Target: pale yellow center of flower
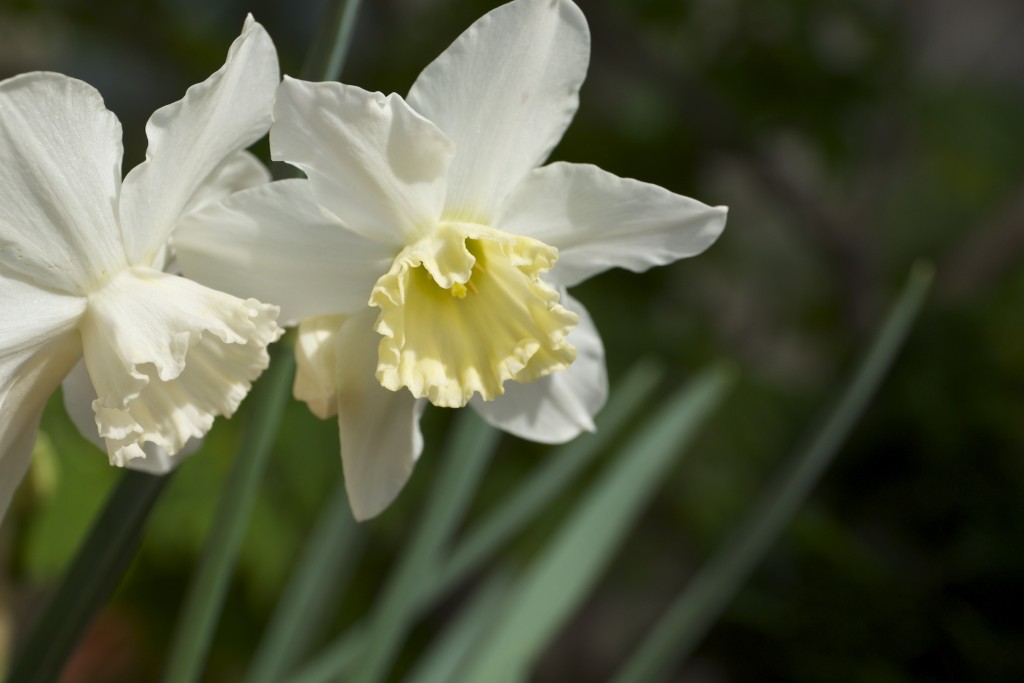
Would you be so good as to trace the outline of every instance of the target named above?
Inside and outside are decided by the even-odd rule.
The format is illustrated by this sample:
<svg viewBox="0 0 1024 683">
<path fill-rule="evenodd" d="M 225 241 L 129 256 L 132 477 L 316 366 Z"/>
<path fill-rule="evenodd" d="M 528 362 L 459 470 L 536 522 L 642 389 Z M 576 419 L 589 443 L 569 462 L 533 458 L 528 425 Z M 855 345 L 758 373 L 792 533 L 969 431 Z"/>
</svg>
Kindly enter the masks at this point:
<svg viewBox="0 0 1024 683">
<path fill-rule="evenodd" d="M 557 261 L 557 249 L 533 239 L 505 233 L 475 224 L 447 223 L 417 243 L 403 250 L 396 258 L 389 272 L 377 281 L 369 303 L 381 309 L 375 329 L 383 336 L 378 349 L 377 379 L 389 390 L 409 389 L 416 398 L 426 398 L 438 406 L 457 407 L 465 405 L 476 392 L 486 401 L 502 395 L 504 381 L 530 382 L 568 367 L 575 358 L 575 350 L 565 337 L 578 323 L 578 316 L 560 305 L 558 292 L 539 278 Z"/>
</svg>

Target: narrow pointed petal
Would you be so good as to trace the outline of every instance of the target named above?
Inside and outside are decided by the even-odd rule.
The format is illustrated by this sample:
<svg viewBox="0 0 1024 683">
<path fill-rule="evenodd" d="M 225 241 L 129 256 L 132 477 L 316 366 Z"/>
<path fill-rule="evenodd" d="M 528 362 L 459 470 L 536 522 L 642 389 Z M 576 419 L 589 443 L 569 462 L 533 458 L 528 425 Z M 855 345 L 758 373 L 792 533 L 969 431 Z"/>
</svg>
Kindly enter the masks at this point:
<svg viewBox="0 0 1024 683">
<path fill-rule="evenodd" d="M 438 128 L 411 109 L 398 95 L 385 95 L 334 82 L 312 83 L 286 77 L 278 92 L 271 135 L 272 158 L 294 164 L 308 175 L 315 199 L 350 229 L 368 238 L 400 245 L 432 228 L 441 215 L 446 191 L 448 166 L 454 151 L 453 145 Z"/>
<path fill-rule="evenodd" d="M 64 333 L 33 354 L 16 359 L 9 355 L 0 360 L 0 376 L 4 377 L 0 385 L 0 520 L 4 516 L 16 489 L 28 468 L 43 408 L 63 377 L 75 363 L 81 352 L 80 340 L 75 333 Z"/>
<path fill-rule="evenodd" d="M 157 110 L 150 119 L 146 128 L 149 143 L 146 160 L 125 177 L 120 213 L 127 253 L 133 264 L 150 265 L 178 220 L 208 178 L 229 158 L 264 135 L 270 126 L 274 94 L 279 78 L 276 51 L 266 31 L 250 17 L 246 20 L 241 36 L 231 45 L 225 65 L 203 82 L 190 88 L 183 99 Z"/>
<path fill-rule="evenodd" d="M 102 290 L 90 296 L 88 310 L 81 323 L 85 363 L 98 397 L 93 406 L 100 435 L 104 438 L 111 463 L 122 467 L 131 459 L 144 457 L 146 442 L 160 446 L 170 454 L 178 453 L 189 439 L 203 437 L 217 415 L 230 416 L 247 393 L 253 381 L 269 363 L 266 347 L 282 333 L 274 322 L 278 309 L 251 299 L 244 301 L 182 278 L 147 268 L 136 267 L 124 272 Z"/>
<path fill-rule="evenodd" d="M 297 348 L 298 371 L 296 385 L 296 396 L 307 401 L 316 414 L 326 417 L 336 410 L 338 415 L 341 452 L 347 492 L 355 519 L 362 521 L 375 517 L 390 505 L 404 486 L 424 445 L 418 422 L 426 402 L 414 398 L 406 391 L 392 392 L 381 387 L 374 376 L 378 338 L 371 328 L 377 312 L 367 309 L 351 317 L 334 317 L 304 322 L 300 329 L 300 339 Z M 337 397 L 332 404 L 327 392 L 332 384 Z"/>
<path fill-rule="evenodd" d="M 185 275 L 208 286 L 240 296 L 250 297 L 280 305 L 282 321 L 288 324 L 310 317 L 358 311 L 366 307 L 375 280 L 389 268 L 396 249 L 388 245 L 366 239 L 343 228 L 334 217 L 314 202 L 308 180 L 286 180 L 256 187 L 237 194 L 185 217 L 176 230 L 173 240 L 179 266 Z"/>
<path fill-rule="evenodd" d="M 360 521 L 375 517 L 390 505 L 405 485 L 423 448 L 423 439 L 418 425 L 426 401 L 416 399 L 406 391 L 392 392 L 382 387 L 373 375 L 378 339 L 371 326 L 375 312 L 353 316 L 339 331 L 336 348 L 338 355 L 347 361 L 339 364 L 338 381 L 339 430 L 346 487 L 355 518 Z"/>
<path fill-rule="evenodd" d="M 724 228 L 727 211 L 725 207 L 712 207 L 648 183 L 617 177 L 592 165 L 554 163 L 528 174 L 503 206 L 496 226 L 499 230 L 535 237 L 559 249 L 559 259 L 549 278 L 562 286 L 571 286 L 613 266 L 639 272 L 701 253 L 716 240 Z"/>
<path fill-rule="evenodd" d="M 543 163 L 564 133 L 578 107 L 578 92 L 586 75 L 590 46 L 589 30 L 581 10 L 569 0 L 517 0 L 493 10 L 476 22 L 419 75 L 407 98 L 413 108 L 436 124 L 455 143 L 457 152 L 451 170 L 447 210 L 450 217 L 490 224 L 503 199 L 528 172 Z"/>
<path fill-rule="evenodd" d="M 0 81 L 0 266 L 29 278 L 41 286 L 79 294 L 124 266 L 125 257 L 115 214 L 120 185 L 121 127 L 116 117 L 105 108 L 99 92 L 85 83 L 56 73 L 35 72 Z"/>
<path fill-rule="evenodd" d="M 93 405 L 97 396 L 84 362 L 79 361 L 62 382 L 62 397 L 66 411 L 72 422 L 83 436 L 102 451 L 106 451 L 106 443 L 100 435 Z M 152 474 L 165 474 L 173 470 L 187 457 L 195 453 L 202 444 L 202 439 L 190 439 L 178 453 L 172 456 L 166 450 L 152 443 L 146 443 L 142 446 L 146 456 L 127 461 L 126 467 Z"/>
<path fill-rule="evenodd" d="M 562 304 L 579 316 L 578 326 L 568 335 L 568 341 L 576 347 L 576 359 L 567 370 L 549 375 L 527 384 L 508 382 L 504 394 L 493 401 L 483 401 L 477 396 L 469 403 L 488 423 L 497 428 L 524 439 L 542 443 L 561 443 L 571 440 L 584 431 L 592 432 L 595 428 L 593 418 L 604 405 L 608 394 L 608 384 L 603 345 L 592 320 L 583 305 L 562 290 Z"/>
<path fill-rule="evenodd" d="M 80 339 L 74 328 L 86 307 L 85 298 L 57 294 L 0 274 L 0 308 L 3 312 L 3 323 L 0 327 L 0 519 L 6 510 L 14 491 L 27 469 L 43 407 L 64 376 L 81 355 Z"/>
</svg>

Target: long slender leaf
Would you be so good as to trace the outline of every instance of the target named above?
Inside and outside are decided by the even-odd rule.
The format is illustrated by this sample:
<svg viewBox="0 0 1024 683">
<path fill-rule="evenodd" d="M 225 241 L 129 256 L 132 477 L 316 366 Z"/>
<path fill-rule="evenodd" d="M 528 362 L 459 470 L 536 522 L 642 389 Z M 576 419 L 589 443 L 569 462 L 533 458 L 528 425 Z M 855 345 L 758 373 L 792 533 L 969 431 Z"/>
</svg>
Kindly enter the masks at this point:
<svg viewBox="0 0 1024 683">
<path fill-rule="evenodd" d="M 128 470 L 123 474 L 78 552 L 59 587 L 52 597 L 21 651 L 9 675 L 8 683 L 40 683 L 57 680 L 65 663 L 95 615 L 112 593 L 137 550 L 142 530 L 150 512 L 169 479 Z"/>
<path fill-rule="evenodd" d="M 471 411 L 460 411 L 454 433 L 449 438 L 438 474 L 438 485 L 433 488 L 421 521 L 377 602 L 361 641 L 366 646 L 359 649 L 358 668 L 345 679 L 365 683 L 378 681 L 385 676 L 394 657 L 418 613 L 417 607 L 425 584 L 423 578 L 436 570 L 441 549 L 462 517 L 501 434 L 491 428 Z M 336 644 L 328 648 L 324 656 L 313 661 L 293 678 L 293 682 L 309 683 L 337 680 L 352 661 L 352 653 L 359 643 L 343 635 Z"/>
<path fill-rule="evenodd" d="M 307 54 L 301 72 L 304 79 L 329 81 L 338 79 L 349 51 L 359 9 L 361 4 L 360 0 L 332 0 L 320 24 L 320 28 Z"/>
<path fill-rule="evenodd" d="M 247 677 L 248 683 L 276 683 L 306 655 L 317 637 L 321 637 L 332 609 L 337 605 L 360 556 L 364 536 L 353 520 L 343 483 L 337 489 L 326 506 L 280 598 L 251 664 Z"/>
<path fill-rule="evenodd" d="M 216 512 L 208 542 L 191 584 L 183 611 L 179 619 L 163 678 L 166 683 L 188 683 L 199 678 L 223 604 L 247 524 L 284 408 L 290 394 L 290 387 L 295 366 L 290 349 L 277 350 L 274 354 L 269 368 L 254 389 L 249 399 L 255 407 L 244 432 L 239 455 L 226 484 Z"/>
<path fill-rule="evenodd" d="M 666 672 L 689 655 L 776 539 L 820 477 L 848 435 L 881 383 L 903 343 L 924 301 L 933 277 L 931 266 L 917 265 L 912 271 L 909 279 L 886 321 L 846 388 L 820 428 L 813 432 L 805 448 L 798 452 L 789 466 L 751 509 L 748 517 L 728 541 L 704 566 L 675 601 L 615 677 L 613 683 L 647 683 L 664 679 Z"/>
<path fill-rule="evenodd" d="M 588 593 L 671 464 L 683 453 L 697 430 L 718 406 L 731 382 L 732 371 L 720 367 L 703 373 L 682 391 L 675 394 L 624 448 L 609 468 L 590 489 L 519 584 L 509 592 L 501 620 L 478 646 L 471 661 L 458 679 L 466 681 L 500 681 L 521 679 L 540 652 Z"/>
<path fill-rule="evenodd" d="M 621 385 L 616 387 L 608 404 L 597 419 L 597 431 L 592 434 L 585 434 L 551 453 L 543 465 L 518 487 L 510 499 L 495 508 L 494 512 L 468 531 L 463 539 L 456 545 L 438 577 L 431 582 L 431 589 L 425 600 L 457 584 L 478 567 L 530 521 L 572 481 L 647 402 L 662 375 L 659 364 L 650 361 L 638 363 L 627 375 Z"/>
<path fill-rule="evenodd" d="M 498 506 L 492 514 L 470 530 L 464 540 L 456 544 L 449 559 L 436 571 L 420 577 L 422 591 L 417 613 L 421 613 L 496 553 L 506 541 L 527 526 L 539 513 L 627 424 L 646 403 L 653 392 L 661 375 L 661 366 L 651 361 L 642 361 L 634 366 L 612 393 L 607 406 L 596 418 L 597 433 L 583 435 L 551 452 L 543 465 L 520 485 L 510 499 Z M 295 680 L 307 683 L 330 680 L 356 663 L 367 644 L 368 633 L 365 627 L 348 629 L 326 651 L 304 669 Z"/>
<path fill-rule="evenodd" d="M 432 645 L 409 675 L 404 678 L 405 683 L 449 683 L 455 679 L 460 666 L 468 657 L 479 636 L 490 624 L 499 619 L 504 595 L 511 582 L 509 576 L 503 573 L 494 573 L 476 592 L 454 621 Z"/>
</svg>

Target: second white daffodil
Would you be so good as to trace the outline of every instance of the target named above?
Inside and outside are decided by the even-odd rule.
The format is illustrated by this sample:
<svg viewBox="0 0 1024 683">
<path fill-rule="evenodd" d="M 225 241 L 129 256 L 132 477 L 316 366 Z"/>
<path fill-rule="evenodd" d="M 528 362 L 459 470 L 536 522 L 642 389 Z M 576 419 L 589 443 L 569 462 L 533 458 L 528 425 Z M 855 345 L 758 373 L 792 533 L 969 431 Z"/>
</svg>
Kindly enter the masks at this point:
<svg viewBox="0 0 1024 683">
<path fill-rule="evenodd" d="M 0 515 L 26 470 L 43 405 L 70 371 L 64 398 L 81 430 L 105 446 L 112 464 L 162 471 L 189 439 L 206 434 L 216 415 L 232 413 L 268 362 L 267 345 L 280 335 L 276 306 L 235 297 L 165 272 L 169 259 L 168 238 L 183 216 L 238 189 L 270 180 L 259 161 L 242 150 L 267 131 L 278 74 L 276 52 L 264 29 L 249 18 L 222 68 L 180 100 L 155 112 L 147 126 L 149 145 L 146 160 L 121 179 L 121 127 L 96 90 L 81 81 L 55 73 L 33 72 L 0 82 L 0 388 Z"/>
<path fill-rule="evenodd" d="M 491 424 L 532 441 L 561 442 L 593 428 L 592 418 L 606 400 L 607 384 L 601 341 L 585 310 L 564 289 L 615 265 L 638 271 L 702 252 L 724 228 L 726 212 L 651 185 L 613 176 L 593 166 L 563 163 L 542 165 L 573 118 L 589 60 L 589 30 L 580 9 L 568 0 L 516 0 L 480 18 L 419 76 L 406 99 L 336 83 L 312 83 L 286 78 L 278 92 L 271 138 L 272 157 L 297 165 L 309 178 L 269 184 L 240 193 L 185 220 L 174 242 L 184 273 L 212 286 L 281 304 L 283 319 L 299 322 L 297 394 L 320 416 L 338 415 L 346 483 L 355 515 L 362 519 L 376 515 L 391 502 L 405 482 L 422 447 L 417 421 L 425 400 L 449 408 L 469 404 Z"/>
</svg>

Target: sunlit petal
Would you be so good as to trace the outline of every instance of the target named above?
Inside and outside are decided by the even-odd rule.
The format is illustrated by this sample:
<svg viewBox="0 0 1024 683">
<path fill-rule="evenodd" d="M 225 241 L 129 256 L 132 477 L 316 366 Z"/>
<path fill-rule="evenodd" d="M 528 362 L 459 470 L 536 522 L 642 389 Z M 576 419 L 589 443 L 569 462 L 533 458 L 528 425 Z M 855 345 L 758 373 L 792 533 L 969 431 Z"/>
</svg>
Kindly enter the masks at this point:
<svg viewBox="0 0 1024 683">
<path fill-rule="evenodd" d="M 478 20 L 418 76 L 407 98 L 413 108 L 438 126 L 455 143 L 457 152 L 451 168 L 446 214 L 450 219 L 490 223 L 502 201 L 523 176 L 543 162 L 561 138 L 578 107 L 578 92 L 585 76 L 589 60 L 590 37 L 585 18 L 577 6 L 567 0 L 522 0 L 501 6 Z"/>
<path fill-rule="evenodd" d="M 185 275 L 204 284 L 239 296 L 252 297 L 282 306 L 281 320 L 289 324 L 310 317 L 365 309 L 374 281 L 387 269 L 397 250 L 391 246 L 366 239 L 343 228 L 334 217 L 314 202 L 306 180 L 287 180 L 273 183 L 247 190 L 184 218 L 176 229 L 174 241 L 179 266 Z"/>
<path fill-rule="evenodd" d="M 370 308 L 350 317 L 337 316 L 312 320 L 300 327 L 296 397 L 308 401 L 316 415 L 326 417 L 336 411 L 338 415 L 341 450 L 346 487 L 354 516 L 360 521 L 375 517 L 389 505 L 403 488 L 424 445 L 418 424 L 425 402 L 414 398 L 406 391 L 392 392 L 380 386 L 373 373 L 378 338 L 370 329 L 376 313 Z M 332 386 L 336 394 L 333 402 L 328 396 Z"/>
<path fill-rule="evenodd" d="M 225 64 L 205 81 L 189 88 L 184 98 L 155 111 L 146 128 L 149 144 L 146 161 L 135 168 L 125 178 L 120 213 L 127 253 L 132 264 L 149 264 L 161 249 L 175 224 L 204 182 L 224 161 L 263 136 L 270 126 L 272 105 L 279 75 L 276 51 L 266 31 L 249 16 L 244 24 L 242 33 L 231 46 Z"/>
<path fill-rule="evenodd" d="M 451 142 L 431 123 L 412 110 L 397 94 L 389 96 L 338 83 L 311 83 L 286 77 L 278 92 L 271 142 L 273 158 L 301 167 L 312 184 L 314 199 L 340 219 L 346 227 L 368 238 L 399 245 L 429 229 L 440 216 L 445 197 L 447 171 L 454 150 Z"/>
<path fill-rule="evenodd" d="M 9 271 L 20 273 L 44 287 L 79 294 L 123 267 L 126 262 L 115 213 L 120 188 L 121 128 L 117 118 L 105 108 L 102 98 L 92 86 L 60 74 L 35 72 L 0 81 L 0 264 Z"/>
<path fill-rule="evenodd" d="M 48 399 L 82 352 L 77 333 L 64 333 L 32 353 L 6 355 L 0 362 L 0 429 L 0 519 L 5 514 L 15 490 L 27 470 L 35 441 L 40 417 Z"/>
<path fill-rule="evenodd" d="M 183 216 L 223 200 L 233 193 L 270 182 L 273 178 L 266 166 L 254 155 L 247 151 L 240 151 L 228 157 L 216 168 L 198 188 L 187 205 L 183 209 Z"/>
<path fill-rule="evenodd" d="M 563 286 L 571 286 L 609 268 L 620 267 L 639 272 L 701 253 L 715 241 L 724 228 L 727 213 L 725 207 L 712 207 L 648 183 L 617 177 L 592 165 L 555 163 L 529 174 L 505 203 L 497 223 L 499 229 L 536 238 L 559 248 L 559 261 L 549 277 Z"/>
</svg>

